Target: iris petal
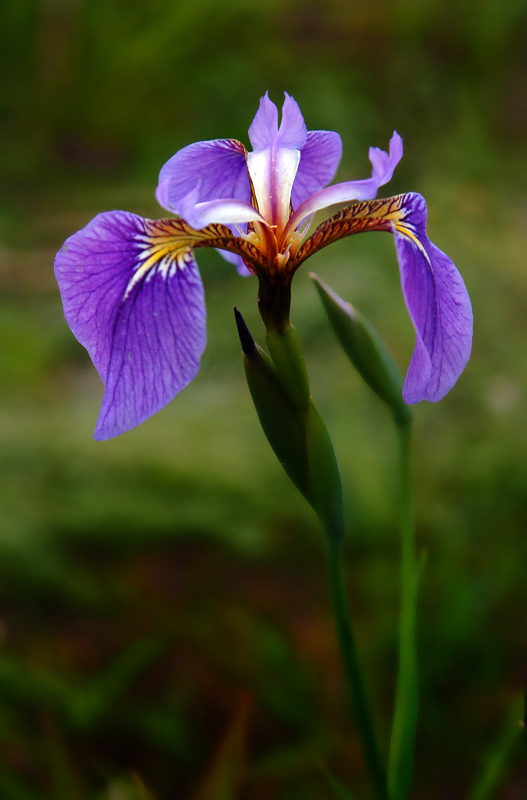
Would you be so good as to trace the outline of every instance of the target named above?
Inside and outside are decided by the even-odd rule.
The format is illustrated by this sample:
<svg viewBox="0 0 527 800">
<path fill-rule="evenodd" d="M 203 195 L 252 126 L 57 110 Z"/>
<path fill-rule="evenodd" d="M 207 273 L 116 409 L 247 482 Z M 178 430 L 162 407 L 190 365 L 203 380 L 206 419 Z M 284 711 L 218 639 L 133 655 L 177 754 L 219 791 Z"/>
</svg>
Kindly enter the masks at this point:
<svg viewBox="0 0 527 800">
<path fill-rule="evenodd" d="M 300 248 L 295 259 L 295 268 L 316 252 L 341 238 L 367 231 L 386 231 L 394 234 L 403 294 L 416 334 L 415 346 L 403 388 L 403 397 L 406 403 L 413 404 L 425 399 L 432 402 L 440 400 L 453 386 L 462 372 L 470 356 L 472 337 L 472 311 L 469 297 L 462 278 L 452 261 L 428 239 L 426 228 L 427 213 L 425 199 L 415 192 L 389 198 L 360 202 L 340 211 L 319 226 Z"/>
<path fill-rule="evenodd" d="M 284 148 L 288 148 L 297 150 L 301 150 L 305 144 L 308 135 L 303 116 L 297 103 L 291 96 L 285 93 L 285 98 L 282 109 L 282 115 L 281 122 L 276 139 L 276 144 Z"/>
<path fill-rule="evenodd" d="M 247 164 L 252 184 L 260 212 L 270 225 L 275 225 L 281 230 L 289 217 L 292 188 L 300 160 L 300 152 L 307 140 L 307 129 L 298 105 L 293 98 L 286 94 L 283 106 L 280 128 L 277 130 L 277 110 L 266 94 L 261 100 L 259 109 L 248 132 L 254 149 L 247 157 Z"/>
<path fill-rule="evenodd" d="M 469 297 L 463 279 L 450 258 L 431 242 L 426 235 L 426 203 L 420 195 L 412 193 L 405 196 L 405 219 L 403 224 L 394 223 L 394 233 L 404 298 L 416 333 L 415 347 L 403 387 L 403 398 L 409 405 L 425 399 L 433 403 L 439 401 L 453 386 L 464 369 L 470 355 L 472 339 L 472 311 Z"/>
<path fill-rule="evenodd" d="M 294 210 L 310 196 L 324 187 L 333 179 L 341 159 L 342 151 L 342 143 L 339 134 L 329 131 L 309 131 L 304 145 L 301 150 L 300 160 L 292 190 L 292 202 Z"/>
<path fill-rule="evenodd" d="M 95 433 L 95 439 L 108 439 L 131 429 L 165 406 L 195 376 L 206 341 L 203 288 L 188 238 L 182 237 L 179 247 L 174 247 L 173 220 L 150 221 L 126 212 L 117 211 L 100 214 L 83 229 L 68 239 L 57 255 L 55 262 L 55 272 L 61 291 L 66 319 L 78 340 L 86 347 L 106 386 L 102 407 Z"/>
<path fill-rule="evenodd" d="M 390 141 L 389 154 L 377 148 L 370 148 L 369 154 L 372 165 L 372 174 L 370 178 L 361 180 L 345 182 L 333 185 L 314 193 L 299 205 L 288 224 L 288 229 L 294 229 L 308 216 L 321 209 L 339 203 L 349 202 L 355 200 L 369 200 L 375 197 L 380 186 L 385 184 L 391 179 L 393 172 L 403 153 L 402 139 L 395 131 Z"/>
<path fill-rule="evenodd" d="M 188 197 L 192 192 L 194 204 L 224 198 L 231 198 L 249 204 L 251 200 L 251 191 L 246 162 L 246 152 L 244 147 L 238 140 L 222 139 L 194 143 L 177 152 L 161 169 L 156 195 L 157 200 L 163 208 L 186 217 L 185 211 L 189 208 Z M 248 274 L 241 259 L 238 255 L 221 253 L 221 255 L 236 266 L 240 274 Z M 195 227 L 200 227 L 198 219 L 190 223 Z"/>
<path fill-rule="evenodd" d="M 269 98 L 267 91 L 265 96 L 260 99 L 259 108 L 248 131 L 249 139 L 254 151 L 261 150 L 272 145 L 278 133 L 278 110 L 275 104 Z"/>
<path fill-rule="evenodd" d="M 222 139 L 194 143 L 177 152 L 161 169 L 156 196 L 160 205 L 168 210 L 180 214 L 180 202 L 199 186 L 199 192 L 195 202 L 203 202 L 225 198 L 232 198 L 248 204 L 251 200 L 251 192 L 246 163 L 246 152 L 244 147 L 238 140 Z"/>
</svg>

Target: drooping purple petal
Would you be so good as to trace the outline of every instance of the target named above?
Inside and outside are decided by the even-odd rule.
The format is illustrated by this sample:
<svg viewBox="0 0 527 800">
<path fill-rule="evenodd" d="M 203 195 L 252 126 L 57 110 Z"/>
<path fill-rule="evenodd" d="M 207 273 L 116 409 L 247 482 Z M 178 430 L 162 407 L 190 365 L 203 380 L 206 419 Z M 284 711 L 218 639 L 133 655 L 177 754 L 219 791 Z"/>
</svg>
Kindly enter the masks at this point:
<svg viewBox="0 0 527 800">
<path fill-rule="evenodd" d="M 402 157 L 403 149 L 401 138 L 395 131 L 390 141 L 389 154 L 377 148 L 370 148 L 369 154 L 372 165 L 372 176 L 367 179 L 345 182 L 329 186 L 316 192 L 302 202 L 296 210 L 289 223 L 288 228 L 298 227 L 302 220 L 319 210 L 335 204 L 349 202 L 355 200 L 369 200 L 375 197 L 380 186 L 385 184 L 391 179 L 395 167 Z"/>
<path fill-rule="evenodd" d="M 56 256 L 55 271 L 61 292 L 66 319 L 76 337 L 87 349 L 106 386 L 102 407 L 95 433 L 95 439 L 107 439 L 131 429 L 165 406 L 196 374 L 205 344 L 205 310 L 202 283 L 187 239 L 179 248 L 174 246 L 174 238 L 162 220 L 150 221 L 126 212 L 117 211 L 100 214 L 83 229 L 68 239 Z"/>
<path fill-rule="evenodd" d="M 406 403 L 413 404 L 425 399 L 431 402 L 439 401 L 453 386 L 465 367 L 470 355 L 472 338 L 472 312 L 470 300 L 462 278 L 452 261 L 427 238 L 426 231 L 426 204 L 421 195 L 411 193 L 404 196 L 404 221 L 393 223 L 394 233 L 404 298 L 416 332 L 416 343 L 404 384 L 403 397 Z"/>
<path fill-rule="evenodd" d="M 403 399 L 410 404 L 426 399 L 432 402 L 438 401 L 451 389 L 463 370 L 470 355 L 472 336 L 472 311 L 469 297 L 462 278 L 451 260 L 428 239 L 426 231 L 426 205 L 424 199 L 415 192 L 387 198 L 358 202 L 340 211 L 318 226 L 297 252 L 295 259 L 295 269 L 309 257 L 337 240 L 366 231 L 386 231 L 394 235 L 400 271 L 403 295 L 416 332 L 416 343 L 404 385 Z"/>
<path fill-rule="evenodd" d="M 309 131 L 306 141 L 301 150 L 300 160 L 292 190 L 292 203 L 294 210 L 310 196 L 328 184 L 334 177 L 342 156 L 342 143 L 339 134 L 329 131 Z"/>
<path fill-rule="evenodd" d="M 195 203 L 204 202 L 226 198 L 236 199 L 244 203 L 251 203 L 251 192 L 246 163 L 246 152 L 244 147 L 238 140 L 222 139 L 194 143 L 177 152 L 161 169 L 156 197 L 161 206 L 180 215 L 180 202 L 196 189 Z"/>
</svg>

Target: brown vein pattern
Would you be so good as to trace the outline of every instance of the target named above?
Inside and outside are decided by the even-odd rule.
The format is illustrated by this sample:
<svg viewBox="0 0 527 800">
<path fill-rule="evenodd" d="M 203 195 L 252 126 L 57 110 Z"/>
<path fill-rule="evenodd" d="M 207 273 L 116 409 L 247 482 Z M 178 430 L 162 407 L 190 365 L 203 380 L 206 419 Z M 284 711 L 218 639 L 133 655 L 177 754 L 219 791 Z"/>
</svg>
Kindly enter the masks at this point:
<svg viewBox="0 0 527 800">
<path fill-rule="evenodd" d="M 229 228 L 221 224 L 212 224 L 200 230 L 195 230 L 181 218 L 168 218 L 157 220 L 147 220 L 146 235 L 149 239 L 149 243 L 157 248 L 176 251 L 180 253 L 202 247 L 212 247 L 225 250 L 239 255 L 254 264 L 265 264 L 262 255 L 256 247 L 242 238 L 233 235 Z"/>
<path fill-rule="evenodd" d="M 342 238 L 366 231 L 377 230 L 391 232 L 404 222 L 406 212 L 405 205 L 407 194 L 402 194 L 389 198 L 358 202 L 347 208 L 343 209 L 317 227 L 313 233 L 304 243 L 298 252 L 295 259 L 295 268 L 312 255 L 333 242 Z"/>
</svg>

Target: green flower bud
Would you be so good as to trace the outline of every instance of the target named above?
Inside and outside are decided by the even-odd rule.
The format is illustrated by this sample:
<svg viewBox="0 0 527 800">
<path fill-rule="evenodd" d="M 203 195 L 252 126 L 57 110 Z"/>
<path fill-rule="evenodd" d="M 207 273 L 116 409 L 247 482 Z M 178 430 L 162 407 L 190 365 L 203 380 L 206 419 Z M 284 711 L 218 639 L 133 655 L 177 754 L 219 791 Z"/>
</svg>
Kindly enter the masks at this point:
<svg viewBox="0 0 527 800">
<path fill-rule="evenodd" d="M 299 413 L 278 377 L 276 369 L 271 361 L 253 339 L 239 311 L 235 308 L 235 317 L 242 346 L 244 366 L 248 385 L 262 428 L 273 450 L 289 477 L 311 505 L 312 495 L 309 474 L 305 422 L 304 415 Z"/>
<path fill-rule="evenodd" d="M 335 333 L 347 356 L 367 384 L 390 408 L 397 424 L 408 424 L 411 420 L 411 412 L 402 397 L 402 380 L 397 366 L 390 352 L 379 335 L 370 323 L 350 304 L 344 301 L 326 284 L 314 274 L 310 273 Z"/>
<path fill-rule="evenodd" d="M 268 330 L 266 338 L 267 345 L 277 373 L 281 382 L 291 401 L 301 414 L 306 414 L 309 408 L 310 398 L 309 384 L 303 355 L 297 331 L 289 322 L 282 333 Z"/>
<path fill-rule="evenodd" d="M 309 395 L 309 387 L 303 357 L 295 330 L 290 325 L 283 334 L 272 334 L 268 339 L 273 357 L 272 362 L 253 339 L 239 311 L 235 308 L 235 315 L 242 348 L 247 381 L 262 428 L 271 446 L 288 475 L 316 512 L 330 535 L 340 538 L 344 529 L 340 473 L 329 434 Z"/>
</svg>

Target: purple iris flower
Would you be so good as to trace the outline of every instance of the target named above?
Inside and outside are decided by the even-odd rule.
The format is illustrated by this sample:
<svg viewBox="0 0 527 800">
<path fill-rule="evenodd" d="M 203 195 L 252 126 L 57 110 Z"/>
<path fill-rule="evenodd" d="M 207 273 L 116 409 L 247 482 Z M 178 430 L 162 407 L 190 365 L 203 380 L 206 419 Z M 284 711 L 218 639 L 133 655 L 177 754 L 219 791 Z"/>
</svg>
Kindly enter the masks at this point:
<svg viewBox="0 0 527 800">
<path fill-rule="evenodd" d="M 133 428 L 166 405 L 196 375 L 206 340 L 203 288 L 193 252 L 201 247 L 215 247 L 244 274 L 256 275 L 259 281 L 259 307 L 267 328 L 280 332 L 288 325 L 291 280 L 298 267 L 309 256 L 337 239 L 367 230 L 384 230 L 394 235 L 404 297 L 416 334 L 415 346 L 404 384 L 403 396 L 406 402 L 438 401 L 451 389 L 467 363 L 471 349 L 472 317 L 470 301 L 462 279 L 452 261 L 429 240 L 426 234 L 426 203 L 419 194 L 409 193 L 374 201 L 379 187 L 388 182 L 403 153 L 401 136 L 394 132 L 387 152 L 370 147 L 371 174 L 370 178 L 327 186 L 333 178 L 342 154 L 340 135 L 327 131 L 308 131 L 296 101 L 286 94 L 279 126 L 277 108 L 265 94 L 249 131 L 252 153 L 237 140 L 223 139 L 195 143 L 179 151 L 162 167 L 156 197 L 162 206 L 179 216 L 151 221 L 124 211 L 103 212 L 65 242 L 55 259 L 55 273 L 60 287 L 66 319 L 77 339 L 86 347 L 106 387 L 94 438 L 108 439 Z M 353 202 L 316 228 L 307 239 L 307 230 L 315 212 L 332 205 Z"/>
</svg>

